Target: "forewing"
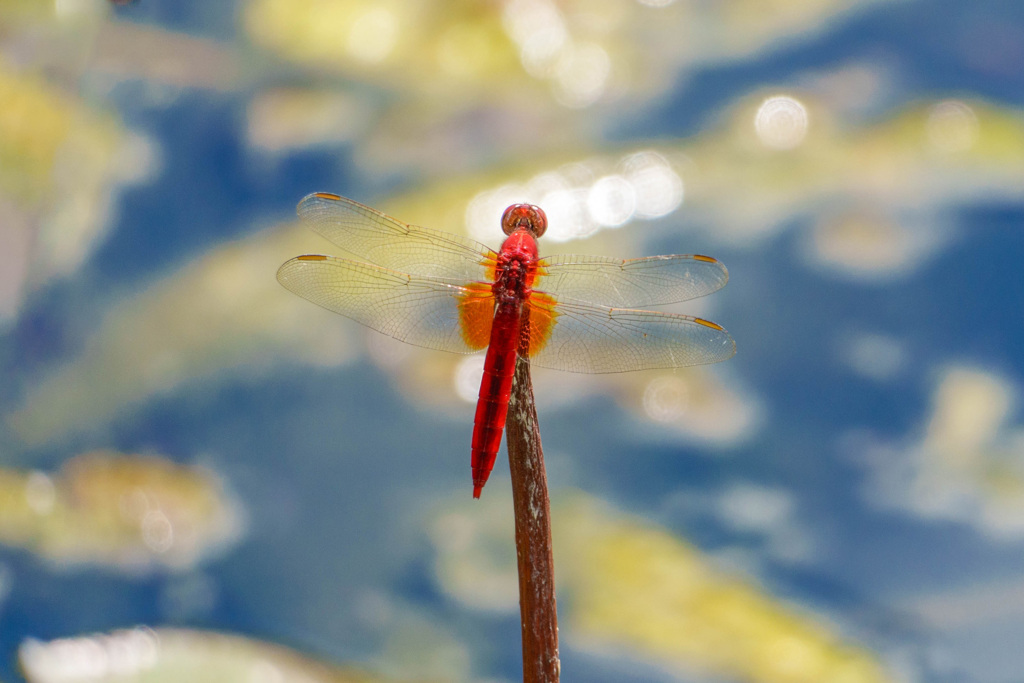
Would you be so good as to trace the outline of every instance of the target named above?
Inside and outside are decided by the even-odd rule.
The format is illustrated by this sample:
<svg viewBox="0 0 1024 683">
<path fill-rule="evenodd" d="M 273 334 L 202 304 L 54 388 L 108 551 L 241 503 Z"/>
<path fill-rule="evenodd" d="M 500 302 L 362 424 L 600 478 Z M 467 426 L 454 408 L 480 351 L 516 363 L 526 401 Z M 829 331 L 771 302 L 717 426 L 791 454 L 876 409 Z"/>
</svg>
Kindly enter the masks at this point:
<svg viewBox="0 0 1024 683">
<path fill-rule="evenodd" d="M 724 265 L 712 257 L 700 255 L 671 255 L 623 260 L 596 256 L 572 255 L 560 255 L 541 259 L 534 288 L 547 292 L 559 300 L 568 299 L 619 308 L 631 308 L 680 302 L 703 296 L 722 288 L 728 282 L 728 272 Z"/>
<path fill-rule="evenodd" d="M 472 240 L 455 234 L 409 225 L 347 198 L 327 193 L 313 193 L 302 199 L 297 208 L 298 215 L 314 230 L 351 255 L 382 267 L 414 275 L 445 278 L 465 282 L 489 280 L 496 256 L 494 252 L 485 246 Z"/>
<path fill-rule="evenodd" d="M 531 363 L 541 367 L 584 373 L 609 373 L 710 364 L 728 359 L 735 354 L 735 343 L 726 330 L 712 322 L 689 316 L 631 309 L 602 307 L 563 301 L 556 302 L 541 295 L 535 302 L 531 296 L 531 335 L 535 326 L 544 338 L 531 338 Z"/>
<path fill-rule="evenodd" d="M 366 263 L 325 256 L 301 256 L 288 261 L 278 270 L 277 278 L 284 287 L 318 305 L 354 320 L 377 331 L 408 343 L 434 349 L 462 353 L 474 352 L 479 346 L 471 346 L 473 339 L 464 333 L 459 311 L 465 301 L 480 301 L 482 287 L 475 290 L 438 280 L 414 276 Z"/>
</svg>

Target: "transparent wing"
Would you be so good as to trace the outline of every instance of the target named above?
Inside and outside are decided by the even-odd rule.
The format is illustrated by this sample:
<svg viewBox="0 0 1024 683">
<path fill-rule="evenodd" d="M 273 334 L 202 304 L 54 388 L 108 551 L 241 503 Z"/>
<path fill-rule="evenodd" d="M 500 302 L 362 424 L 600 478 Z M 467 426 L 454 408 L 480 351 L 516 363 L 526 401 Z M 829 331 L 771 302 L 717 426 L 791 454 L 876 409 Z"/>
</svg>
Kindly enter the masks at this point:
<svg viewBox="0 0 1024 683">
<path fill-rule="evenodd" d="M 434 349 L 467 353 L 485 345 L 493 303 L 487 283 L 492 280 L 496 253 L 475 241 L 452 234 L 407 225 L 360 204 L 333 194 L 315 193 L 301 200 L 297 213 L 318 232 L 344 250 L 371 263 L 321 256 L 302 256 L 286 262 L 277 273 L 283 286 L 319 305 L 402 341 Z M 531 361 L 540 366 L 578 372 L 605 373 L 714 363 L 732 357 L 736 345 L 724 328 L 700 318 L 639 310 L 632 307 L 694 299 L 721 288 L 729 278 L 725 267 L 711 257 L 688 255 L 623 260 L 588 256 L 555 256 L 541 261 L 534 293 L 528 302 L 535 338 L 531 344 Z"/>
<path fill-rule="evenodd" d="M 301 256 L 288 261 L 278 270 L 277 278 L 284 287 L 318 305 L 347 317 L 382 333 L 411 344 L 450 352 L 469 353 L 476 350 L 468 345 L 461 333 L 459 303 L 467 297 L 467 289 L 444 281 L 413 276 L 366 263 L 324 256 Z"/>
<path fill-rule="evenodd" d="M 581 373 L 609 373 L 718 363 L 735 355 L 735 344 L 729 333 L 714 323 L 689 316 L 629 309 L 600 307 L 571 302 L 546 302 L 543 297 L 528 305 L 542 310 L 531 312 L 531 334 L 535 319 L 549 320 L 546 342 L 533 341 L 531 347 L 541 347 L 530 354 L 531 363 L 543 367 Z"/>
<path fill-rule="evenodd" d="M 470 239 L 450 233 L 409 225 L 349 199 L 327 193 L 313 193 L 300 200 L 296 212 L 311 228 L 342 249 L 357 257 L 382 267 L 415 275 L 446 278 L 464 282 L 489 280 L 488 271 L 493 266 L 496 255 L 494 251 Z"/>
<path fill-rule="evenodd" d="M 624 260 L 594 256 L 572 255 L 560 255 L 541 259 L 534 288 L 550 293 L 558 299 L 568 299 L 621 308 L 629 308 L 681 302 L 703 296 L 722 288 L 728 282 L 728 272 L 723 264 L 711 257 L 700 255 L 669 255 Z"/>
</svg>

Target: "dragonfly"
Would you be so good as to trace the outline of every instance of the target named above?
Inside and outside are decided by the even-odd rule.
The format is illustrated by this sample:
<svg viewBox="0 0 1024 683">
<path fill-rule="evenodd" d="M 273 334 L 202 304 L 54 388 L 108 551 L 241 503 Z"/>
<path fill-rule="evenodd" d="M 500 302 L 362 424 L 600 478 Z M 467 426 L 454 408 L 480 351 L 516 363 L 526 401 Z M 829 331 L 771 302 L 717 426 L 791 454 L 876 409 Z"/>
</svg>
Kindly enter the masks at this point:
<svg viewBox="0 0 1024 683">
<path fill-rule="evenodd" d="M 564 255 L 539 258 L 537 242 L 548 226 L 544 210 L 532 204 L 513 204 L 506 209 L 500 223 L 506 237 L 498 252 L 461 235 L 407 224 L 357 202 L 332 193 L 315 192 L 300 200 L 296 213 L 311 228 L 355 259 L 309 254 L 289 259 L 276 273 L 280 283 L 295 294 L 389 336 L 417 346 L 458 353 L 486 352 L 471 445 L 473 497 L 478 499 L 493 468 L 503 434 L 517 357 L 525 356 L 532 365 L 577 373 L 613 373 L 717 363 L 735 355 L 735 341 L 721 325 L 698 317 L 637 309 L 641 307 L 686 301 L 712 293 L 727 284 L 728 269 L 716 259 L 702 255 L 665 255 L 625 260 L 599 256 Z"/>
</svg>

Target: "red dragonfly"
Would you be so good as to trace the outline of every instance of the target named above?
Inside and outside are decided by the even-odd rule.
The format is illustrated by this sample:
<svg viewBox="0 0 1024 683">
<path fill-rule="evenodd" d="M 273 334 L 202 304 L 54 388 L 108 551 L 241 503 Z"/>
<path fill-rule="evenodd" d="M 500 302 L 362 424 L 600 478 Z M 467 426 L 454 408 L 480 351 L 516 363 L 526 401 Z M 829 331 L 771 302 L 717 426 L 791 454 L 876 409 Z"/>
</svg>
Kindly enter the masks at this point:
<svg viewBox="0 0 1024 683">
<path fill-rule="evenodd" d="M 518 203 L 507 208 L 501 220 L 506 238 L 499 253 L 460 235 L 409 225 L 349 199 L 323 192 L 305 196 L 296 212 L 311 228 L 360 261 L 320 255 L 302 255 L 283 263 L 276 276 L 285 288 L 323 307 L 407 343 L 461 354 L 487 349 L 472 441 L 473 496 L 478 499 L 493 467 L 503 433 L 517 355 L 521 350 L 536 366 L 583 373 L 609 373 L 715 363 L 732 357 L 736 343 L 720 325 L 697 317 L 639 310 L 634 307 L 685 301 L 714 292 L 727 284 L 728 270 L 716 259 L 701 255 L 672 255 L 623 260 L 596 256 L 567 255 L 539 258 L 536 239 L 544 233 L 548 221 L 540 207 Z"/>
</svg>

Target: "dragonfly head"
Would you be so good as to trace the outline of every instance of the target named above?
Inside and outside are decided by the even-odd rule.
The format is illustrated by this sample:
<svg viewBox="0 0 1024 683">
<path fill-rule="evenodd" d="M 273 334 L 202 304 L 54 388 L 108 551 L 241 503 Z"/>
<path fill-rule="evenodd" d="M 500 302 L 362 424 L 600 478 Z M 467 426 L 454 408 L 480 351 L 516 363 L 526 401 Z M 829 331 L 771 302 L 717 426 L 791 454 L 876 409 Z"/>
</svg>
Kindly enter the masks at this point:
<svg viewBox="0 0 1024 683">
<path fill-rule="evenodd" d="M 517 228 L 522 227 L 526 228 L 536 237 L 541 237 L 547 229 L 547 219 L 543 210 L 537 205 L 525 204 L 513 204 L 506 209 L 502 217 L 502 229 L 506 235 L 511 235 Z"/>
</svg>

